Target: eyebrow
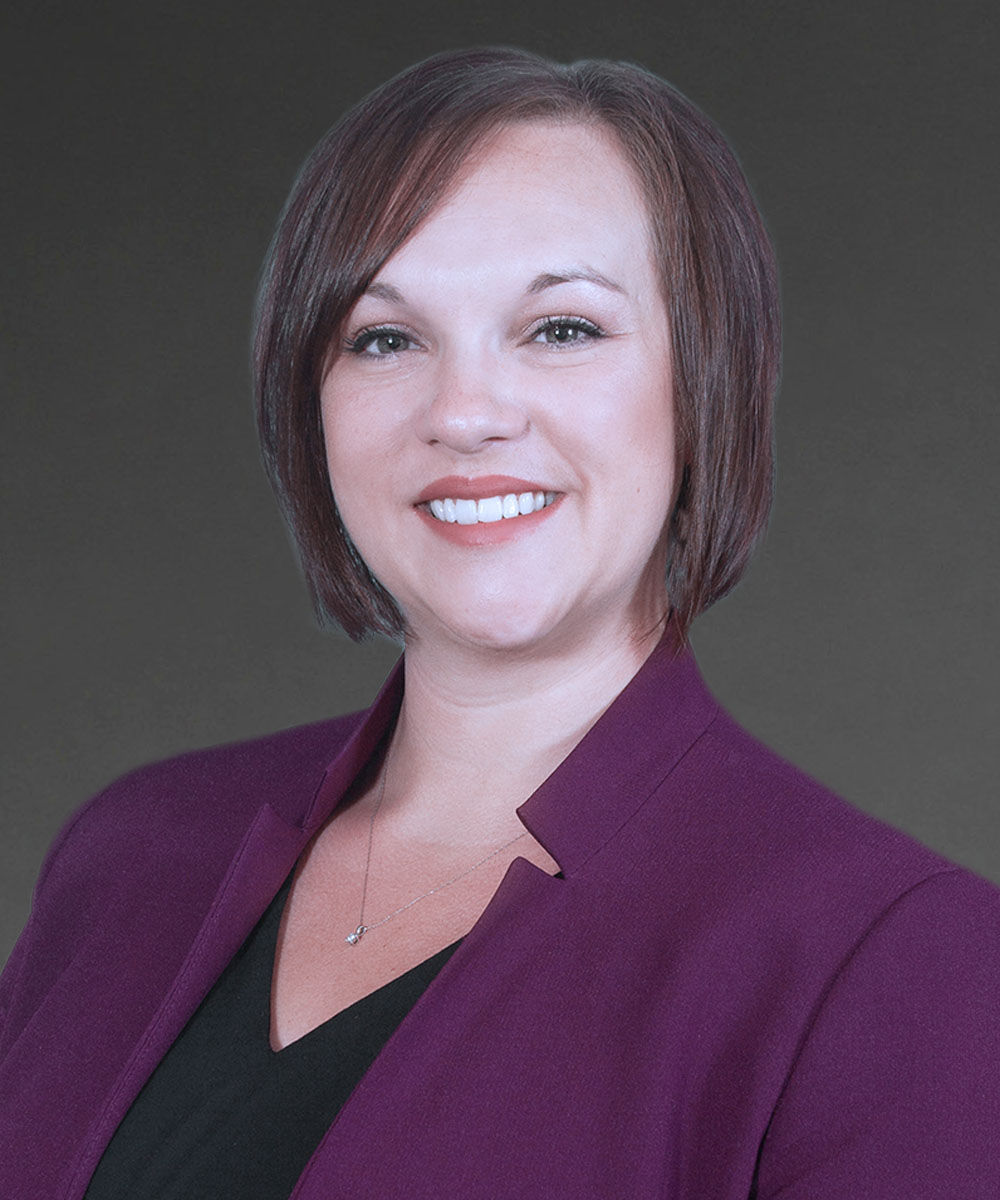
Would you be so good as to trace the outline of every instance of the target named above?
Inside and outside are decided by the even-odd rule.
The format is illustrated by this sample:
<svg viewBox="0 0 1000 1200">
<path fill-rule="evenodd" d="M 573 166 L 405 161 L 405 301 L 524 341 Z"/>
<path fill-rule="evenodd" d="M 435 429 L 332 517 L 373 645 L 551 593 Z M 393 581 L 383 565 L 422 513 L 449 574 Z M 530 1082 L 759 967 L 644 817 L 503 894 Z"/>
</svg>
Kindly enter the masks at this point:
<svg viewBox="0 0 1000 1200">
<path fill-rule="evenodd" d="M 388 302 L 399 303 L 403 302 L 403 295 L 394 287 L 388 284 L 379 282 L 372 282 L 364 290 L 364 295 L 370 295 Z"/>
<path fill-rule="evenodd" d="M 589 282 L 620 294 L 628 295 L 623 287 L 600 272 L 588 267 L 572 267 L 553 272 L 542 272 L 531 281 L 526 289 L 526 295 L 536 295 L 549 288 L 567 283 L 579 281 Z M 404 303 L 403 294 L 396 288 L 384 282 L 372 281 L 365 290 L 364 294 L 392 303 Z"/>
<path fill-rule="evenodd" d="M 545 272 L 535 277 L 526 290 L 529 295 L 537 294 L 551 287 L 570 282 L 581 281 L 589 282 L 624 295 L 628 295 L 623 287 L 596 270 L 588 267 L 562 269 L 557 272 Z"/>
</svg>

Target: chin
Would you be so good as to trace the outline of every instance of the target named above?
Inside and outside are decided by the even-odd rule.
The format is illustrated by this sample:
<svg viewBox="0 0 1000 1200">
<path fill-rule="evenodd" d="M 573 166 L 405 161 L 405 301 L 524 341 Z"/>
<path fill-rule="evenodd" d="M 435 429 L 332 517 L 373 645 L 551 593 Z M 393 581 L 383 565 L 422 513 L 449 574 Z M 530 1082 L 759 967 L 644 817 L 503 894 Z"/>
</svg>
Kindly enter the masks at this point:
<svg viewBox="0 0 1000 1200">
<path fill-rule="evenodd" d="M 542 646 L 557 635 L 566 617 L 560 605 L 546 604 L 541 598 L 524 596 L 513 602 L 507 597 L 495 602 L 478 597 L 456 607 L 455 600 L 461 601 L 461 596 L 455 596 L 450 603 L 432 612 L 426 611 L 408 623 L 415 637 L 421 640 L 445 640 L 479 650 L 518 653 Z"/>
<path fill-rule="evenodd" d="M 478 623 L 462 622 L 451 626 L 449 631 L 454 640 L 475 649 L 517 655 L 540 649 L 556 636 L 556 629 L 527 620 L 522 622 L 482 622 Z"/>
<path fill-rule="evenodd" d="M 600 609 L 595 611 L 584 606 L 567 607 L 561 599 L 524 595 L 519 603 L 492 604 L 481 599 L 462 608 L 435 612 L 430 619 L 418 622 L 414 632 L 417 637 L 441 639 L 476 651 L 509 655 L 513 658 L 542 657 L 560 654 L 580 644 L 593 642 L 603 624 L 608 621 L 608 614 Z"/>
</svg>

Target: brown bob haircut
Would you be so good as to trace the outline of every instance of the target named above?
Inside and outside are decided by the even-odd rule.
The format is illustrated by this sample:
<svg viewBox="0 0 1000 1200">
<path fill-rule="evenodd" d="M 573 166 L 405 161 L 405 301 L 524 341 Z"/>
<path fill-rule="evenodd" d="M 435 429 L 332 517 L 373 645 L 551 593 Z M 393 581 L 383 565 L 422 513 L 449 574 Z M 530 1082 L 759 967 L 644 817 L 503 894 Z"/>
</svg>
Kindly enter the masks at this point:
<svg viewBox="0 0 1000 1200">
<path fill-rule="evenodd" d="M 254 361 L 260 437 L 267 469 L 299 548 L 319 619 L 334 619 L 355 640 L 375 631 L 399 637 L 405 625 L 394 600 L 368 570 L 344 529 L 328 479 L 319 398 L 323 377 L 340 345 L 344 321 L 377 272 L 443 199 L 470 153 L 492 134 L 513 123 L 537 120 L 596 124 L 614 135 L 645 196 L 672 336 L 679 489 L 668 523 L 668 593 L 675 625 L 683 640 L 693 619 L 737 584 L 768 517 L 772 491 L 772 405 L 780 359 L 780 315 L 773 250 L 741 170 L 719 130 L 694 105 L 660 78 L 632 64 L 589 59 L 565 66 L 513 48 L 484 48 L 438 54 L 408 69 L 370 94 L 325 136 L 304 165 L 283 213 L 265 265 L 257 308 Z"/>
</svg>

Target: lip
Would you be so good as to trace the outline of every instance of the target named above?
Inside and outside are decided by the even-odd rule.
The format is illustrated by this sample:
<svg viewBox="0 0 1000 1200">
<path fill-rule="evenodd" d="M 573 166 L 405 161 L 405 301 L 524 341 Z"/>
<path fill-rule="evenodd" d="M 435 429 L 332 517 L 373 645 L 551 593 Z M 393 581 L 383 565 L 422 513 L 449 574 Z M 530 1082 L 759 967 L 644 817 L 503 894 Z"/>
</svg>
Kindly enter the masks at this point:
<svg viewBox="0 0 1000 1200">
<path fill-rule="evenodd" d="M 476 477 L 448 476 L 437 480 L 426 487 L 414 501 L 416 505 L 424 504 L 434 499 L 456 499 L 476 500 L 513 493 L 558 491 L 549 485 L 535 481 L 503 475 L 485 475 Z"/>
<path fill-rule="evenodd" d="M 435 535 L 455 545 L 469 547 L 488 547 L 500 545 L 533 533 L 558 510 L 563 497 L 557 490 L 555 500 L 541 510 L 512 519 L 466 525 L 441 521 L 432 516 L 426 507 L 429 501 L 448 498 L 456 500 L 478 500 L 500 495 L 556 490 L 534 481 L 505 475 L 486 475 L 475 477 L 449 476 L 435 481 L 426 487 L 415 502 L 415 513 Z"/>
</svg>

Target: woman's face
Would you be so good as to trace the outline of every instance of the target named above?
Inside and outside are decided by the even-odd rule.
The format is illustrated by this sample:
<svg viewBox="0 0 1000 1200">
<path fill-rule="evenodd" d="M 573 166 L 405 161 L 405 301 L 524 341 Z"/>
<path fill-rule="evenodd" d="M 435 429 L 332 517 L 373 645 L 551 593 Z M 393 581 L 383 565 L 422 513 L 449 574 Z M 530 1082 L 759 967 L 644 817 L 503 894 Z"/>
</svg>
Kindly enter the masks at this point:
<svg viewBox="0 0 1000 1200">
<path fill-rule="evenodd" d="M 322 385 L 322 413 L 331 483 L 344 524 L 370 569 L 397 601 L 412 635 L 504 649 L 555 648 L 563 640 L 648 632 L 666 609 L 664 526 L 675 492 L 670 340 L 644 206 L 629 166 L 607 132 L 587 125 L 538 123 L 510 126 L 472 157 L 448 197 L 387 262 L 344 325 L 345 344 Z"/>
</svg>

